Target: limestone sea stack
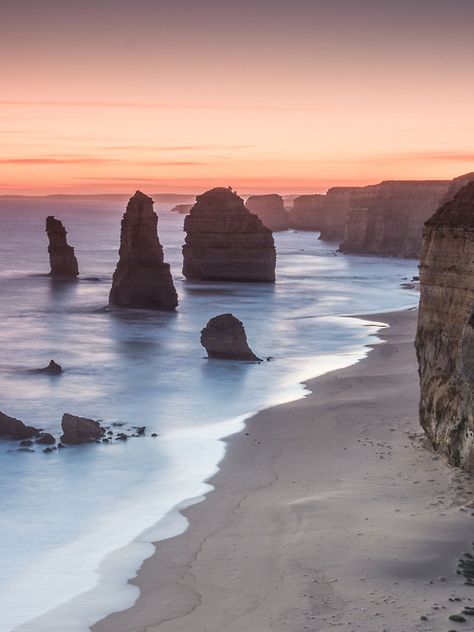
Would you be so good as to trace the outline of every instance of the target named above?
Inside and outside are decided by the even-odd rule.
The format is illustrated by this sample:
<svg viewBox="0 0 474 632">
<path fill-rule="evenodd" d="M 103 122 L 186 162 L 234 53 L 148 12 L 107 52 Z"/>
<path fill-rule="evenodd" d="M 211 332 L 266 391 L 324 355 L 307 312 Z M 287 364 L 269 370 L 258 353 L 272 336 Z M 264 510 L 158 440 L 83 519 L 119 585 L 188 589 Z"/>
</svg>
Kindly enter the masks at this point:
<svg viewBox="0 0 474 632">
<path fill-rule="evenodd" d="M 211 319 L 201 333 L 201 343 L 206 350 L 209 358 L 249 361 L 260 361 L 260 359 L 253 353 L 248 344 L 246 335 L 243 323 L 231 314 L 230 313 L 217 316 Z"/>
<path fill-rule="evenodd" d="M 183 274 L 187 279 L 198 280 L 253 282 L 275 282 L 275 274 L 276 254 L 272 231 L 263 225 L 260 219 L 246 208 L 242 199 L 229 188 L 214 188 L 196 198 L 196 203 L 185 220 L 184 227 L 186 234 L 185 244 L 183 248 Z"/>
<path fill-rule="evenodd" d="M 52 216 L 48 216 L 46 220 L 46 231 L 49 241 L 48 250 L 51 270 L 49 274 L 53 277 L 75 279 L 79 274 L 78 262 L 74 253 L 74 248 L 67 243 L 67 233 L 61 221 Z"/>
<path fill-rule="evenodd" d="M 284 206 L 283 198 L 277 194 L 269 194 L 265 195 L 254 195 L 249 197 L 246 202 L 246 206 L 250 212 L 256 214 L 261 220 L 263 224 L 273 232 L 282 231 L 286 231 L 289 227 L 289 221 L 288 214 Z"/>
<path fill-rule="evenodd" d="M 114 275 L 109 300 L 109 304 L 116 307 L 164 310 L 174 310 L 178 303 L 177 295 L 172 278 L 169 264 L 164 263 L 163 250 L 157 234 L 158 217 L 153 209 L 153 200 L 138 190 L 130 199 L 122 220 L 119 259 Z"/>
<path fill-rule="evenodd" d="M 289 213 L 289 219 L 290 227 L 301 230 L 321 231 L 323 225 L 326 196 L 322 194 L 308 194 L 296 197 L 293 202 L 293 205 Z"/>
<path fill-rule="evenodd" d="M 191 204 L 179 204 L 174 206 L 170 211 L 176 213 L 181 214 L 187 214 L 191 209 L 193 205 Z"/>
<path fill-rule="evenodd" d="M 451 464 L 474 472 L 474 181 L 456 193 L 453 200 L 446 203 L 426 222 L 420 264 L 420 279 L 421 291 L 416 344 L 421 388 L 420 409 L 420 422 L 434 447 L 447 455 Z"/>
</svg>

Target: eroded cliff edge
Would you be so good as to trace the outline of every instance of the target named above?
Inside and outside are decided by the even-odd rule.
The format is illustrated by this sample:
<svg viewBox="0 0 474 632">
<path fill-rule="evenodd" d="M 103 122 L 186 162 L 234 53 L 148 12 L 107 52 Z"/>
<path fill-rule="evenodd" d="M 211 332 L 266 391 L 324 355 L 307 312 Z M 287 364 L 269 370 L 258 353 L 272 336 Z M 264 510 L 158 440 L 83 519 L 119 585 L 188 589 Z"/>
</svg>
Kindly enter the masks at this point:
<svg viewBox="0 0 474 632">
<path fill-rule="evenodd" d="M 420 264 L 420 277 L 421 291 L 416 344 L 421 388 L 420 407 L 420 422 L 434 447 L 447 455 L 451 464 L 474 472 L 474 198 L 474 181 L 459 191 L 453 199 L 447 202 L 426 222 Z"/>
</svg>

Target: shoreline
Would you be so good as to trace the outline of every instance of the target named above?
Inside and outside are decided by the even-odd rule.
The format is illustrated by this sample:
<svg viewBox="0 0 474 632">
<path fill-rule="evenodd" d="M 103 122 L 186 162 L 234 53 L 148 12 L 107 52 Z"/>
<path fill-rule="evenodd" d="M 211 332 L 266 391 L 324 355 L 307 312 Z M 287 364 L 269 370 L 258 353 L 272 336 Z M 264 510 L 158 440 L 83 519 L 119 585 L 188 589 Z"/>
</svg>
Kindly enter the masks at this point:
<svg viewBox="0 0 474 632">
<path fill-rule="evenodd" d="M 423 447 L 417 420 L 418 379 L 412 343 L 417 311 L 408 310 L 389 314 L 373 314 L 370 319 L 389 322 L 390 326 L 377 334 L 385 343 L 373 345 L 368 355 L 355 364 L 308 381 L 305 385 L 311 392 L 305 398 L 262 411 L 247 421 L 246 430 L 226 439 L 227 450 L 218 472 L 209 482 L 214 488 L 201 503 L 189 506 L 183 513 L 190 523 L 185 533 L 155 543 L 155 553 L 145 561 L 132 583 L 141 590 L 134 607 L 110 615 L 91 627 L 92 632 L 182 632 L 186 630 L 216 632 L 224 627 L 230 632 L 276 630 L 328 630 L 339 624 L 351 630 L 402 632 L 408 629 L 444 631 L 449 628 L 448 614 L 459 614 L 462 604 L 449 601 L 449 596 L 467 600 L 472 590 L 456 572 L 456 557 L 471 549 L 472 519 L 466 511 L 472 479 L 465 474 L 448 468 L 443 459 Z M 474 629 L 464 622 L 463 630 Z"/>
</svg>

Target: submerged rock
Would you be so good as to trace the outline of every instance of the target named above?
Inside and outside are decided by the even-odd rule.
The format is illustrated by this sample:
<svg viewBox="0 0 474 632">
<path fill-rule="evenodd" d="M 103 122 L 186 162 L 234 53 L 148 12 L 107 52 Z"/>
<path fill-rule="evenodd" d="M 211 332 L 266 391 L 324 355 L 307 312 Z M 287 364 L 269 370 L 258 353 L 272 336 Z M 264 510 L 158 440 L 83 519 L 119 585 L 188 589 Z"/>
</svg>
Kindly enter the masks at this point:
<svg viewBox="0 0 474 632">
<path fill-rule="evenodd" d="M 44 368 L 39 370 L 40 372 L 49 374 L 53 375 L 57 375 L 62 373 L 62 367 L 53 360 L 51 360 L 48 366 Z"/>
<path fill-rule="evenodd" d="M 0 438 L 15 440 L 24 440 L 39 436 L 40 430 L 34 427 L 25 425 L 23 422 L 17 419 L 0 412 Z"/>
<path fill-rule="evenodd" d="M 245 205 L 249 210 L 260 218 L 263 224 L 273 232 L 280 231 L 286 231 L 289 227 L 289 221 L 288 214 L 284 206 L 283 198 L 277 194 L 269 194 L 265 195 L 253 195 L 248 198 Z"/>
<path fill-rule="evenodd" d="M 46 220 L 46 231 L 49 242 L 48 250 L 51 270 L 50 275 L 54 277 L 63 278 L 76 278 L 79 274 L 78 262 L 74 253 L 74 248 L 67 243 L 67 233 L 61 221 L 52 216 L 48 216 Z"/>
<path fill-rule="evenodd" d="M 450 463 L 474 472 L 474 181 L 457 193 L 453 200 L 446 203 L 426 222 L 420 265 L 420 283 L 421 291 L 416 344 L 421 388 L 420 411 L 420 422 L 434 447 L 448 456 Z"/>
<path fill-rule="evenodd" d="M 164 262 L 163 249 L 160 243 L 157 233 L 158 218 L 153 209 L 153 200 L 138 190 L 128 203 L 127 208 L 122 220 L 119 259 L 114 275 L 109 300 L 110 305 L 118 307 L 151 309 L 171 311 L 176 308 L 178 301 L 170 270 L 170 265 Z"/>
<path fill-rule="evenodd" d="M 54 436 L 49 433 L 41 433 L 39 437 L 35 443 L 47 445 L 52 445 L 56 443 L 56 438 L 55 440 Z"/>
<path fill-rule="evenodd" d="M 214 188 L 196 198 L 196 203 L 185 220 L 186 239 L 183 248 L 183 273 L 186 279 L 223 281 L 275 282 L 276 251 L 271 230 L 264 226 L 259 218 L 245 207 L 243 200 L 229 188 Z"/>
<path fill-rule="evenodd" d="M 90 419 L 77 416 L 67 413 L 65 413 L 62 418 L 61 427 L 62 425 L 63 434 L 60 439 L 63 444 L 80 444 L 94 442 L 101 438 L 105 434 L 105 429 L 101 427 L 97 421 Z"/>
<path fill-rule="evenodd" d="M 206 350 L 209 358 L 255 361 L 262 361 L 252 351 L 249 347 L 243 323 L 231 314 L 222 314 L 211 319 L 201 333 L 201 343 Z"/>
</svg>

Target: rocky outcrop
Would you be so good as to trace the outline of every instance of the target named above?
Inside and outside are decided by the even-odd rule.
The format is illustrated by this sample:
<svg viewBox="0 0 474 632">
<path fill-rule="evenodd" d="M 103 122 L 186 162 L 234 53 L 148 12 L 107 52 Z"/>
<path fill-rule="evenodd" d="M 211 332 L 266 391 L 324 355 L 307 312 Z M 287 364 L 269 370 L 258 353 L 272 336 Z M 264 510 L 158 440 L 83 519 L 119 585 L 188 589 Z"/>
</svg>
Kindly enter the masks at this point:
<svg viewBox="0 0 474 632">
<path fill-rule="evenodd" d="M 308 195 L 302 195 L 295 198 L 291 209 L 289 213 L 289 222 L 291 227 L 300 230 L 320 231 L 323 225 L 326 196 L 322 194 L 312 194 Z"/>
<path fill-rule="evenodd" d="M 171 213 L 172 212 L 180 214 L 188 214 L 191 209 L 193 205 L 191 204 L 178 204 L 171 209 Z"/>
<path fill-rule="evenodd" d="M 201 333 L 201 343 L 206 350 L 209 358 L 254 361 L 260 360 L 252 351 L 249 347 L 243 323 L 231 314 L 222 314 L 211 319 Z"/>
<path fill-rule="evenodd" d="M 449 183 L 445 181 L 387 181 L 374 186 L 364 187 L 352 193 L 351 206 L 347 216 L 344 239 L 340 246 L 340 251 L 347 254 L 361 254 L 417 258 L 421 248 L 423 225 L 438 206 L 441 199 L 446 193 Z"/>
<path fill-rule="evenodd" d="M 62 367 L 53 360 L 51 360 L 47 367 L 40 369 L 39 368 L 39 372 L 48 374 L 53 375 L 58 375 L 62 373 Z"/>
<path fill-rule="evenodd" d="M 27 426 L 21 421 L 17 419 L 0 412 L 0 439 L 20 440 L 31 439 L 32 437 L 36 437 L 40 435 L 40 430 L 31 426 Z"/>
<path fill-rule="evenodd" d="M 446 193 L 441 203 L 441 205 L 453 199 L 457 193 L 459 191 L 469 183 L 474 181 L 474 171 L 457 177 L 452 180 L 449 185 Z"/>
<path fill-rule="evenodd" d="M 288 214 L 284 206 L 283 198 L 277 194 L 269 194 L 265 195 L 253 195 L 248 198 L 245 205 L 250 212 L 256 214 L 261 220 L 264 226 L 275 232 L 288 230 L 289 226 L 289 219 Z"/>
<path fill-rule="evenodd" d="M 94 442 L 102 438 L 105 433 L 105 429 L 101 427 L 98 422 L 88 418 L 84 418 L 67 413 L 65 413 L 62 418 L 62 422 L 61 423 L 63 434 L 60 439 L 61 442 L 65 444 L 81 444 Z"/>
<path fill-rule="evenodd" d="M 56 438 L 55 440 L 54 436 L 49 433 L 41 433 L 39 437 L 36 442 L 37 444 L 48 445 L 52 445 L 56 443 Z"/>
<path fill-rule="evenodd" d="M 59 278 L 76 278 L 79 274 L 78 263 L 74 253 L 74 248 L 67 243 L 67 233 L 61 221 L 52 216 L 48 216 L 46 220 L 46 231 L 49 241 L 48 250 L 51 270 L 49 275 Z"/>
<path fill-rule="evenodd" d="M 420 409 L 420 421 L 427 435 L 436 449 L 446 454 L 452 464 L 474 472 L 474 181 L 457 192 L 454 199 L 445 204 L 426 222 L 420 264 L 420 276 L 421 292 L 416 343 L 421 388 Z"/>
<path fill-rule="evenodd" d="M 128 203 L 127 208 L 122 220 L 119 256 L 119 261 L 113 276 L 113 280 L 109 300 L 110 305 L 118 307 L 164 310 L 174 310 L 178 303 L 177 296 L 171 275 L 169 264 L 164 263 L 163 250 L 157 234 L 158 217 L 153 209 L 153 200 L 138 190 Z"/>
<path fill-rule="evenodd" d="M 275 276 L 276 253 L 272 233 L 255 214 L 250 213 L 239 196 L 230 189 L 216 187 L 197 197 L 196 202 L 184 222 L 186 237 L 183 249 L 183 274 L 187 279 L 198 280 L 266 282 L 274 282 Z"/>
</svg>

